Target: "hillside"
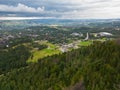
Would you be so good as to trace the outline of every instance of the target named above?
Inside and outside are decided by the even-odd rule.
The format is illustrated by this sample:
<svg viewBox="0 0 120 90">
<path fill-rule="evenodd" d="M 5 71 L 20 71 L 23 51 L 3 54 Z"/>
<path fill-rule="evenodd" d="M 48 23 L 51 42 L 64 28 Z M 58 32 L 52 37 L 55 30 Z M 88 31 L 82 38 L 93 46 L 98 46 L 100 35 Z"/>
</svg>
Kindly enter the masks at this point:
<svg viewBox="0 0 120 90">
<path fill-rule="evenodd" d="M 120 90 L 120 42 L 119 40 L 117 41 L 109 41 L 101 43 L 102 42 L 95 42 L 91 45 L 86 47 L 82 47 L 78 49 L 67 52 L 62 54 L 50 56 L 47 57 L 39 60 L 38 63 L 32 63 L 26 66 L 26 65 L 20 68 L 13 69 L 9 72 L 0 75 L 0 90 Z M 25 52 L 29 54 L 27 51 Z"/>
</svg>

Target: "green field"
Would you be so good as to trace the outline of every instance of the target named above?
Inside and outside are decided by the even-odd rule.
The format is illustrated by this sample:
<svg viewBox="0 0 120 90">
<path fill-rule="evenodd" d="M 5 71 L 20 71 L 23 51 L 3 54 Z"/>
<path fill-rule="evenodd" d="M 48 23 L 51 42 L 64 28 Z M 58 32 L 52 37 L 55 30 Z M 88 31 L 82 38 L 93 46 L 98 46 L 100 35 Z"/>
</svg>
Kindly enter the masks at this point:
<svg viewBox="0 0 120 90">
<path fill-rule="evenodd" d="M 45 57 L 50 56 L 52 55 L 61 53 L 61 52 L 57 46 L 48 42 L 45 41 L 41 41 L 37 43 L 42 44 L 44 44 L 48 46 L 49 47 L 42 50 L 36 50 L 35 48 L 31 49 L 33 50 L 31 51 L 32 55 L 27 61 L 28 63 L 31 62 L 36 62 L 40 59 Z M 78 44 L 81 46 L 88 46 L 92 44 L 92 41 L 82 41 Z"/>
<path fill-rule="evenodd" d="M 78 44 L 81 46 L 88 46 L 92 44 L 92 41 L 88 40 L 90 41 L 82 41 Z"/>
<path fill-rule="evenodd" d="M 32 51 L 32 57 L 29 58 L 27 62 L 29 63 L 30 62 L 37 62 L 39 59 L 49 56 L 56 54 L 59 54 L 60 52 L 58 48 L 54 45 L 50 43 L 46 42 L 42 42 L 42 44 L 45 44 L 49 47 L 47 48 L 42 50 L 38 50 L 34 49 Z M 41 42 L 40 41 L 40 43 L 41 43 Z"/>
</svg>

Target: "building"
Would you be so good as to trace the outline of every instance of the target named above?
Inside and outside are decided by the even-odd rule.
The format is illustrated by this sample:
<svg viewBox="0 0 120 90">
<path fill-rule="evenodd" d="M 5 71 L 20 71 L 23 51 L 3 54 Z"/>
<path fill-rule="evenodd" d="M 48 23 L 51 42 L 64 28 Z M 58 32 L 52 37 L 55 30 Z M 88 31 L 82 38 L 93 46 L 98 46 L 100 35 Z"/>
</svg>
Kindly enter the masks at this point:
<svg viewBox="0 0 120 90">
<path fill-rule="evenodd" d="M 81 33 L 75 33 L 77 32 L 70 34 L 73 36 L 78 36 L 82 37 L 84 35 Z"/>
<path fill-rule="evenodd" d="M 107 32 L 100 32 L 99 35 L 102 36 L 112 36 L 112 34 Z"/>
</svg>

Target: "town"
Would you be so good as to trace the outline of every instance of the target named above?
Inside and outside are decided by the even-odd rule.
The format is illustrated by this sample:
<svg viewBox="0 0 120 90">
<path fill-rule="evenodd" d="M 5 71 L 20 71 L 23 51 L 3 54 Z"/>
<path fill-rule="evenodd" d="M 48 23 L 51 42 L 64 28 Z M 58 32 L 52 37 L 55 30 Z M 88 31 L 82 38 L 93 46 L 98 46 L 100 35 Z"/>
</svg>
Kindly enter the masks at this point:
<svg viewBox="0 0 120 90">
<path fill-rule="evenodd" d="M 105 40 L 109 39 L 113 39 L 119 36 L 116 33 L 115 35 L 116 30 L 112 31 L 107 30 L 103 32 L 101 30 L 97 30 L 93 32 L 90 31 L 93 29 L 89 28 L 87 29 L 89 30 L 83 30 L 83 28 L 71 28 L 71 29 L 67 27 L 53 26 L 37 26 L 33 27 L 30 27 L 18 30 L 0 30 L 0 48 L 8 48 L 22 43 L 26 43 L 36 41 L 46 41 L 50 43 L 54 44 L 58 47 L 61 52 L 66 52 L 72 49 L 80 48 L 78 47 L 80 46 L 82 42 L 87 42 L 89 41 L 88 45 L 94 41 L 99 39 L 100 40 L 107 39 Z"/>
</svg>

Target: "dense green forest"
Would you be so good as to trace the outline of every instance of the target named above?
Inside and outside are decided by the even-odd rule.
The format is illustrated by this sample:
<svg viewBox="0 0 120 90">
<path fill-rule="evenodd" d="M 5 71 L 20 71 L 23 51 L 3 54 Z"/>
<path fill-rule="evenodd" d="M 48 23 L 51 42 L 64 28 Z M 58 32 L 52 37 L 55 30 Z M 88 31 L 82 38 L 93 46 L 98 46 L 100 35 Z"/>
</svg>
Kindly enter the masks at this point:
<svg viewBox="0 0 120 90">
<path fill-rule="evenodd" d="M 115 41 L 107 41 L 102 43 L 100 42 L 95 42 L 91 45 L 87 47 L 82 47 L 78 49 L 67 52 L 62 54 L 50 56 L 46 57 L 47 58 L 40 59 L 38 63 L 31 63 L 22 67 L 18 69 L 12 69 L 12 71 L 8 72 L 5 73 L 4 74 L 4 67 L 6 69 L 3 63 L 7 63 L 9 67 L 9 68 L 13 68 L 14 64 L 11 65 L 12 62 L 16 62 L 18 64 L 17 68 L 20 64 L 21 65 L 18 60 L 22 61 L 21 60 L 25 61 L 28 57 L 30 53 L 25 49 L 19 49 L 20 48 L 25 48 L 22 46 L 23 47 L 18 47 L 19 50 L 20 51 L 15 51 L 13 50 L 11 54 L 15 56 L 15 58 L 10 60 L 8 59 L 12 56 L 11 55 L 4 57 L 4 52 L 0 57 L 0 63 L 2 66 L 0 67 L 1 71 L 2 74 L 0 76 L 0 90 L 120 90 L 120 41 L 119 40 Z M 21 56 L 23 52 L 21 51 L 23 50 L 25 54 L 24 55 L 26 56 Z M 4 58 L 8 58 L 6 59 L 4 61 Z M 19 53 L 19 55 L 15 54 Z"/>
<path fill-rule="evenodd" d="M 7 49 L 9 50 L 1 50 L 0 53 L 0 74 L 5 73 L 11 70 L 22 67 L 27 66 L 26 60 L 28 59 L 31 54 L 29 50 L 29 48 L 28 48 L 23 45 L 19 45 L 19 46 L 12 48 Z"/>
</svg>

